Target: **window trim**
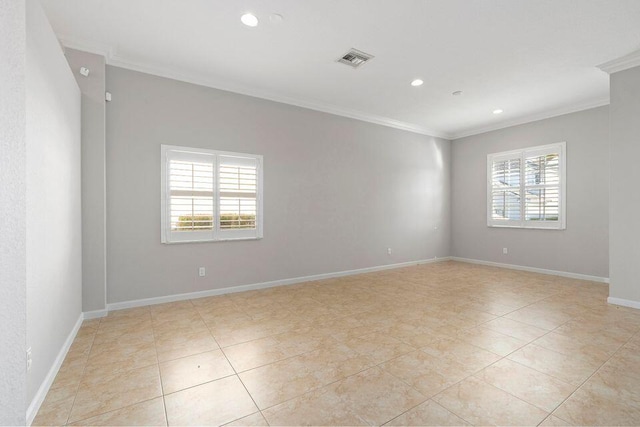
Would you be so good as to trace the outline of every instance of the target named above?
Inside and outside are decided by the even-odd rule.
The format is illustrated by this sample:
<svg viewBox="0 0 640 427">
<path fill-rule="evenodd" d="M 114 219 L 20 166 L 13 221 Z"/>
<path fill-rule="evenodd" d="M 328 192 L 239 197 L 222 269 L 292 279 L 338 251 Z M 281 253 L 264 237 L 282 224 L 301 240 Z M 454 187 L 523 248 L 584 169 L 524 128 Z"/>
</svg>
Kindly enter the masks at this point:
<svg viewBox="0 0 640 427">
<path fill-rule="evenodd" d="M 487 185 L 486 208 L 487 222 L 487 226 L 493 228 L 508 228 L 566 230 L 566 141 L 556 143 L 502 152 L 492 153 L 487 155 L 486 181 Z M 558 203 L 559 203 L 559 217 L 557 221 L 526 221 L 524 212 L 526 200 L 525 187 L 526 189 L 525 176 L 526 171 L 525 162 L 525 158 L 531 155 L 542 154 L 547 153 L 559 153 L 559 173 L 560 179 Z M 496 220 L 492 218 L 492 197 L 493 185 L 492 178 L 493 162 L 503 160 L 514 159 L 520 158 L 520 220 Z"/>
<path fill-rule="evenodd" d="M 263 238 L 263 155 L 222 151 L 200 148 L 161 144 L 161 243 L 166 244 L 196 243 L 249 240 L 258 240 Z M 212 231 L 195 231 L 178 238 L 179 234 L 171 232 L 170 215 L 170 189 L 168 169 L 169 165 L 168 152 L 180 152 L 179 157 L 186 160 L 195 159 L 200 160 L 203 155 L 212 155 L 214 171 L 213 182 L 214 218 Z M 219 175 L 220 157 L 223 156 L 255 159 L 257 165 L 256 170 L 257 181 L 256 196 L 256 230 L 249 229 L 229 230 L 220 230 L 219 224 L 220 212 L 220 202 Z"/>
</svg>

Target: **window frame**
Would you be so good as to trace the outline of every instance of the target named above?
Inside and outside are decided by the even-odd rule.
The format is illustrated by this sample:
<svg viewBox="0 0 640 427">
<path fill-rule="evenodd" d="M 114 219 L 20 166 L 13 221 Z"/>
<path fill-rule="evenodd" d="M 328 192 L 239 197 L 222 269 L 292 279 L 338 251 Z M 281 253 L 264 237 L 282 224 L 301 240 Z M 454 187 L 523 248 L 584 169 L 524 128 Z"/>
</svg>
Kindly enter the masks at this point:
<svg viewBox="0 0 640 427">
<path fill-rule="evenodd" d="M 166 244 L 231 241 L 250 240 L 258 240 L 263 238 L 263 156 L 254 154 L 231 152 L 199 148 L 161 144 L 161 243 Z M 213 166 L 213 227 L 211 231 L 171 231 L 171 207 L 169 165 L 170 161 L 178 158 L 188 161 L 199 161 L 208 156 L 212 156 L 211 162 Z M 255 229 L 247 229 L 225 230 L 220 229 L 220 164 L 221 157 L 234 157 L 254 160 L 256 164 L 256 212 Z"/>
<path fill-rule="evenodd" d="M 498 228 L 548 229 L 553 230 L 566 230 L 566 141 L 556 143 L 502 152 L 492 153 L 487 155 L 486 181 L 487 185 L 486 207 L 487 227 Z M 533 155 L 544 155 L 547 154 L 559 154 L 558 162 L 560 183 L 557 187 L 559 192 L 558 201 L 559 205 L 558 212 L 558 221 L 534 221 L 525 219 L 526 197 L 526 189 L 533 186 L 527 186 L 525 178 L 526 174 L 526 168 L 525 159 Z M 492 180 L 493 172 L 493 163 L 497 161 L 513 160 L 511 159 L 519 159 L 520 163 L 519 191 L 520 195 L 520 220 L 513 220 L 493 219 L 493 203 L 492 194 L 494 189 Z M 538 185 L 532 187 L 544 187 Z"/>
</svg>

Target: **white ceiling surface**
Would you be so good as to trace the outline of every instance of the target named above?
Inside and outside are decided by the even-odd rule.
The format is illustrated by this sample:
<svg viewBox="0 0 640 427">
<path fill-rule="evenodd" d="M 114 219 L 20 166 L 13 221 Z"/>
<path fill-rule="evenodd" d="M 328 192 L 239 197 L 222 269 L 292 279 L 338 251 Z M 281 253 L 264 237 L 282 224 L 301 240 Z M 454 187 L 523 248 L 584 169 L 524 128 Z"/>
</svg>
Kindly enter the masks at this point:
<svg viewBox="0 0 640 427">
<path fill-rule="evenodd" d="M 390 125 L 442 137 L 451 138 L 608 103 L 608 76 L 595 67 L 640 48 L 640 0 L 229 0 L 41 0 L 56 32 L 66 46 L 106 53 L 111 64 Z M 334 61 L 351 47 L 373 54 L 375 58 L 356 70 Z M 249 11 L 261 20 L 257 28 L 245 27 L 238 18 Z M 273 13 L 283 14 L 284 22 L 275 25 L 267 18 Z M 426 82 L 416 89 L 408 83 L 416 77 Z M 497 108 L 505 110 L 500 116 L 491 114 Z M 463 96 L 451 96 L 455 90 L 463 90 Z"/>
</svg>

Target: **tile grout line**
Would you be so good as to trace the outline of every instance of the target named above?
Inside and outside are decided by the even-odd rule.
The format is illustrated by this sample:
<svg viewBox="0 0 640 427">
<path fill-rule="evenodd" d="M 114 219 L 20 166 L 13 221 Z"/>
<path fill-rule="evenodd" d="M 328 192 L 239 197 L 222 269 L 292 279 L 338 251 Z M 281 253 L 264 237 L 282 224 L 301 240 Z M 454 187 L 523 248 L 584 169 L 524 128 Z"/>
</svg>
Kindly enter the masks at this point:
<svg viewBox="0 0 640 427">
<path fill-rule="evenodd" d="M 240 377 L 238 373 L 221 346 L 207 323 L 202 316 L 200 312 L 196 310 L 198 315 L 205 325 L 211 336 L 225 358 L 227 362 L 232 369 L 235 375 L 242 385 L 245 390 L 260 413 L 262 417 L 267 423 L 269 426 L 269 422 L 266 418 L 262 412 L 261 408 L 257 404 L 254 398 L 251 394 L 246 386 Z M 231 423 L 251 414 L 247 414 L 240 417 L 225 424 Z"/>
<path fill-rule="evenodd" d="M 607 363 L 625 346 L 640 332 L 636 332 L 629 337 L 626 342 L 619 347 L 610 357 L 606 360 L 587 378 L 566 398 L 559 404 L 558 404 L 550 414 L 555 416 L 561 419 L 566 422 L 566 421 L 557 415 L 553 413 L 560 407 L 568 400 L 579 390 L 594 376 L 600 371 L 603 366 Z"/>
<path fill-rule="evenodd" d="M 152 334 L 154 341 L 154 347 L 156 355 L 156 359 L 158 368 L 158 375 L 160 380 L 161 392 L 165 422 L 166 425 L 169 426 L 169 419 L 166 407 L 165 395 L 164 391 L 164 387 L 162 375 L 160 368 L 160 363 L 157 343 L 156 338 L 156 332 L 155 330 L 152 311 L 150 309 L 150 313 Z"/>
<path fill-rule="evenodd" d="M 71 421 L 70 418 L 75 404 L 80 387 L 86 371 L 86 367 L 88 364 L 96 337 L 98 333 L 100 326 L 102 323 L 102 319 L 99 319 L 98 326 L 93 334 L 93 336 L 87 357 L 83 366 L 82 373 L 80 377 L 80 380 L 76 388 L 76 392 L 74 394 L 74 398 L 71 406 L 68 413 L 67 418 L 64 425 L 68 425 Z M 74 340 L 75 343 L 75 337 Z"/>
</svg>

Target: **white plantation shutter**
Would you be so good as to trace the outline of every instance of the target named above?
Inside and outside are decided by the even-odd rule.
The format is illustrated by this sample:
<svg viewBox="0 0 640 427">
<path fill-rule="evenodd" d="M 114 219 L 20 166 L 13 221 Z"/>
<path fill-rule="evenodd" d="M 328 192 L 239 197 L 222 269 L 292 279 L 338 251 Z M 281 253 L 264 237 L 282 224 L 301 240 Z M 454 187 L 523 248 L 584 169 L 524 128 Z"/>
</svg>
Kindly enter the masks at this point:
<svg viewBox="0 0 640 427">
<path fill-rule="evenodd" d="M 494 220 L 521 220 L 520 200 L 521 198 L 520 183 L 521 167 L 520 158 L 500 158 L 493 160 L 491 168 L 491 203 L 492 207 L 491 218 Z"/>
<path fill-rule="evenodd" d="M 487 204 L 488 208 L 487 221 L 489 226 L 565 229 L 565 221 L 565 142 L 509 152 L 490 154 L 487 159 L 488 195 Z"/>
<path fill-rule="evenodd" d="M 261 193 L 262 185 L 261 156 L 163 145 L 161 149 L 162 160 L 162 243 L 258 238 L 262 237 L 262 206 Z"/>
</svg>

